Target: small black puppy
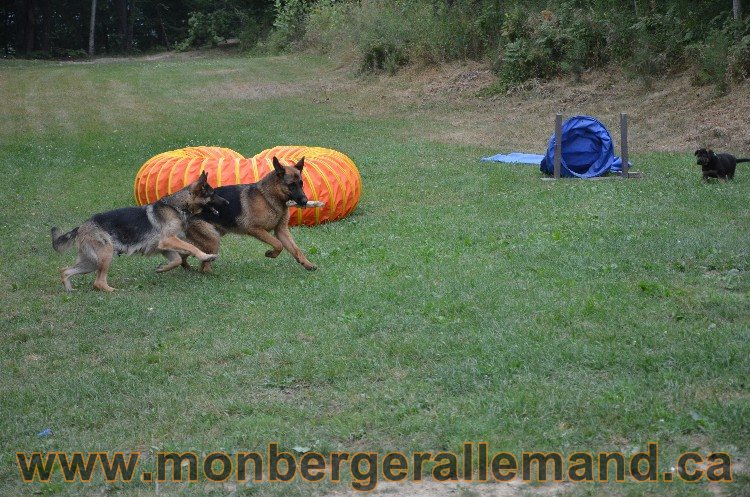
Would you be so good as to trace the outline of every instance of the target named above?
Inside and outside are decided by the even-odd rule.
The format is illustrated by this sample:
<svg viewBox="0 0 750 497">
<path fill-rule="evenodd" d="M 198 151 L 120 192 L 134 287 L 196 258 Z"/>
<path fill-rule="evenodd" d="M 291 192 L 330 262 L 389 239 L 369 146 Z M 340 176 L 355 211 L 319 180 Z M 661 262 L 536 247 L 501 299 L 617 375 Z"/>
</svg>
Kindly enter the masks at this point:
<svg viewBox="0 0 750 497">
<path fill-rule="evenodd" d="M 710 149 L 701 148 L 694 153 L 697 158 L 697 164 L 701 165 L 702 169 L 703 179 L 706 180 L 709 178 L 728 179 L 733 179 L 737 163 L 746 162 L 750 162 L 750 158 L 736 159 L 733 155 L 724 153 L 716 154 Z"/>
</svg>

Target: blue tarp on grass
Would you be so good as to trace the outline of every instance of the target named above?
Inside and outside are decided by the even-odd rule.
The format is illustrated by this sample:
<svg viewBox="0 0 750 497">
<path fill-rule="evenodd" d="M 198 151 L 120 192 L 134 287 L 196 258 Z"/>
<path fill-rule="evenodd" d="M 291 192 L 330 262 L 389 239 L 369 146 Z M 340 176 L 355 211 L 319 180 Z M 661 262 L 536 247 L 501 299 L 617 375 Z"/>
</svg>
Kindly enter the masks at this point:
<svg viewBox="0 0 750 497">
<path fill-rule="evenodd" d="M 486 162 L 516 163 L 520 164 L 537 165 L 544 159 L 544 155 L 540 154 L 536 154 L 516 152 L 514 152 L 507 154 L 499 154 L 489 157 L 482 158 L 481 161 Z"/>
</svg>

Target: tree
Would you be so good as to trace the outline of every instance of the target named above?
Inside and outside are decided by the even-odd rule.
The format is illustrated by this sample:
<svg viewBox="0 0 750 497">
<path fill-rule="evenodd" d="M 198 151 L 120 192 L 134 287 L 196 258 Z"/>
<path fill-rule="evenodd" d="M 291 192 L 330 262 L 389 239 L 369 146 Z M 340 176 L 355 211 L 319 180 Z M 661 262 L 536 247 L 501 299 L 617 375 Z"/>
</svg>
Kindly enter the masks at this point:
<svg viewBox="0 0 750 497">
<path fill-rule="evenodd" d="M 34 51 L 35 45 L 34 46 L 35 38 L 35 0 L 26 0 L 25 5 L 25 18 L 24 41 L 24 52 L 27 53 Z"/>
<path fill-rule="evenodd" d="M 92 0 L 91 11 L 89 37 L 88 52 L 90 56 L 93 56 L 95 51 L 95 28 L 96 6 L 97 0 Z"/>
<path fill-rule="evenodd" d="M 128 0 L 113 0 L 117 11 L 118 21 L 118 34 L 121 40 L 121 50 L 128 52 L 132 47 L 132 31 L 130 28 L 131 25 L 129 21 L 129 11 L 130 9 Z"/>
</svg>

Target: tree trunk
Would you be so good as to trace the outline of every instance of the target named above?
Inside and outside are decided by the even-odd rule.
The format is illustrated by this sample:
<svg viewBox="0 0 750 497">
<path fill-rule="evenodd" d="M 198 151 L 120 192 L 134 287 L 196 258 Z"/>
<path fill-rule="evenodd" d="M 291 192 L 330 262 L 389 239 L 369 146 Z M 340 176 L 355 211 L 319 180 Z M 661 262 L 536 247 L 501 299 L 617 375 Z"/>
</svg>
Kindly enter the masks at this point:
<svg viewBox="0 0 750 497">
<path fill-rule="evenodd" d="M 35 0 L 27 0 L 26 2 L 24 41 L 24 52 L 28 54 L 34 50 L 35 34 Z"/>
<path fill-rule="evenodd" d="M 131 0 L 129 3 L 128 23 L 126 37 L 126 50 L 131 52 L 133 45 L 133 39 L 134 25 L 136 17 L 135 8 L 135 1 Z"/>
<path fill-rule="evenodd" d="M 51 49 L 50 40 L 51 18 L 51 0 L 42 0 L 42 13 L 43 17 L 42 22 L 42 35 L 41 42 L 42 50 L 49 52 Z"/>
<path fill-rule="evenodd" d="M 166 47 L 170 49 L 170 45 L 169 41 L 165 27 L 162 15 L 161 14 L 161 4 L 157 4 L 156 6 L 156 10 L 160 24 L 163 38 Z"/>
<path fill-rule="evenodd" d="M 95 27 L 96 5 L 96 0 L 92 0 L 90 21 L 89 40 L 88 51 L 90 56 L 93 56 L 95 51 Z"/>
<path fill-rule="evenodd" d="M 3 51 L 6 56 L 12 54 L 12 48 L 14 45 L 14 38 L 11 34 L 13 30 L 11 26 L 16 27 L 11 24 L 10 17 L 10 12 L 15 12 L 14 5 L 9 3 L 1 8 L 0 7 L 0 12 L 2 12 L 3 24 L 4 29 L 2 35 L 3 47 Z"/>
<path fill-rule="evenodd" d="M 128 15 L 127 0 L 115 0 L 114 2 L 118 16 L 118 34 L 120 38 L 121 46 L 120 48 L 124 51 L 129 51 L 128 40 Z"/>
<path fill-rule="evenodd" d="M 741 6 L 741 0 L 733 0 L 733 13 L 735 21 L 741 21 L 742 17 Z"/>
</svg>

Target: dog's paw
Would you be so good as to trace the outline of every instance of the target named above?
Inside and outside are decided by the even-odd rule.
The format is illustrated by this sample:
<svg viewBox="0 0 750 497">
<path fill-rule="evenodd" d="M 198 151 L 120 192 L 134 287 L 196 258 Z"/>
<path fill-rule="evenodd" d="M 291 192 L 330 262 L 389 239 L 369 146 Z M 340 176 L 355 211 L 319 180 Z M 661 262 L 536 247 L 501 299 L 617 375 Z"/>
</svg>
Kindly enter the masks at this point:
<svg viewBox="0 0 750 497">
<path fill-rule="evenodd" d="M 317 266 L 315 264 L 309 263 L 311 264 L 305 264 L 303 265 L 305 269 L 309 271 L 313 271 L 317 270 Z"/>
<path fill-rule="evenodd" d="M 265 256 L 269 258 L 275 258 L 279 255 L 281 251 L 277 251 L 272 249 L 265 252 Z"/>
<path fill-rule="evenodd" d="M 205 257 L 200 259 L 202 263 L 203 262 L 212 262 L 214 261 L 218 258 L 218 254 L 206 254 L 206 256 Z"/>
<path fill-rule="evenodd" d="M 106 283 L 95 282 L 94 285 L 93 285 L 95 289 L 106 292 L 110 293 L 115 291 L 115 288 L 114 288 L 110 286 Z"/>
</svg>

